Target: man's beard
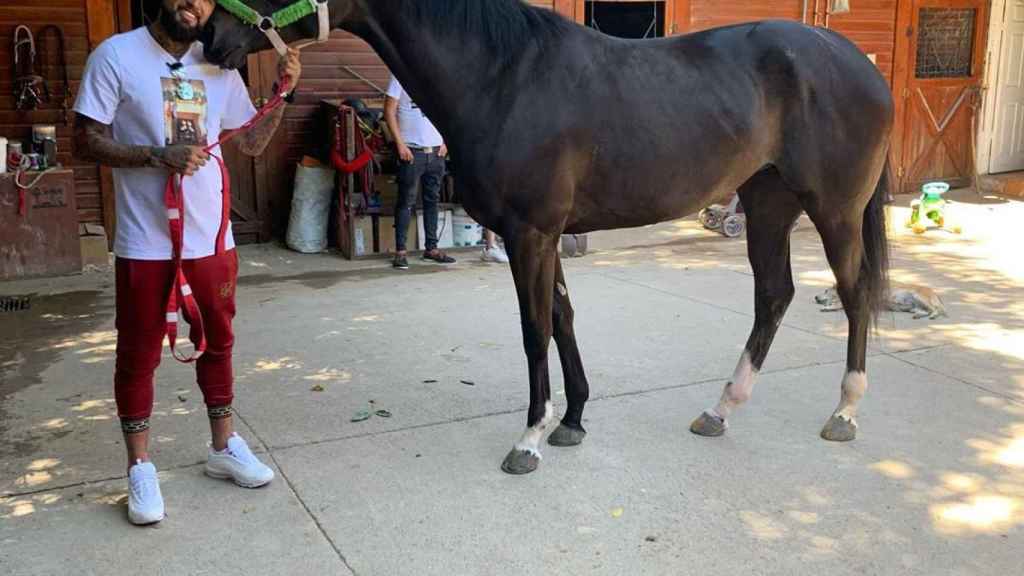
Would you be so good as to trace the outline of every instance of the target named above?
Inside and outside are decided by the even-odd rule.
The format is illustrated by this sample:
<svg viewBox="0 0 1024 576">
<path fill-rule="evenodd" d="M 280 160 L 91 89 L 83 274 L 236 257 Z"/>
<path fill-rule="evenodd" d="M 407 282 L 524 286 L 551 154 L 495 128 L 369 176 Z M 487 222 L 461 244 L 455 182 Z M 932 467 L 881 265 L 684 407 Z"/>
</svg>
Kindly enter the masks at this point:
<svg viewBox="0 0 1024 576">
<path fill-rule="evenodd" d="M 200 37 L 202 30 L 202 25 L 197 25 L 194 27 L 187 27 L 179 22 L 174 11 L 169 10 L 165 7 L 161 7 L 158 19 L 161 25 L 171 39 L 177 42 L 186 42 L 190 43 L 196 41 Z"/>
</svg>

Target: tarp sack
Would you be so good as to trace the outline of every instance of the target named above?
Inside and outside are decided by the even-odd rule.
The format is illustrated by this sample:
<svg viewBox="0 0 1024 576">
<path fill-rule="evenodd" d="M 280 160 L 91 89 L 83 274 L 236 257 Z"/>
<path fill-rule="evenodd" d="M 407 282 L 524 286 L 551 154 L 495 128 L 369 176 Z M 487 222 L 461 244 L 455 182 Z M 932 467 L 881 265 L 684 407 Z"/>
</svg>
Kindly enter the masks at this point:
<svg viewBox="0 0 1024 576">
<path fill-rule="evenodd" d="M 331 202 L 335 181 L 335 173 L 333 169 L 321 166 L 311 167 L 298 164 L 294 185 L 294 192 L 286 237 L 286 244 L 290 249 L 303 253 L 318 253 L 325 250 L 328 242 L 327 231 Z"/>
</svg>

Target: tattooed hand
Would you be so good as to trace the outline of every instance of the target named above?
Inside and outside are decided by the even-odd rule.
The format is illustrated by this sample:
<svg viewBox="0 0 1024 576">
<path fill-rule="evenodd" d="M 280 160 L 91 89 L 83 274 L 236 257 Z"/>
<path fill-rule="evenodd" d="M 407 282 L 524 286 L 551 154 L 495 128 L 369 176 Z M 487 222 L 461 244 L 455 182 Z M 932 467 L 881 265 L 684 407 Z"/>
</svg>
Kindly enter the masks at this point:
<svg viewBox="0 0 1024 576">
<path fill-rule="evenodd" d="M 153 149 L 153 158 L 156 166 L 161 167 L 173 172 L 189 176 L 194 174 L 209 161 L 210 155 L 197 146 L 173 145 L 166 147 Z"/>
</svg>

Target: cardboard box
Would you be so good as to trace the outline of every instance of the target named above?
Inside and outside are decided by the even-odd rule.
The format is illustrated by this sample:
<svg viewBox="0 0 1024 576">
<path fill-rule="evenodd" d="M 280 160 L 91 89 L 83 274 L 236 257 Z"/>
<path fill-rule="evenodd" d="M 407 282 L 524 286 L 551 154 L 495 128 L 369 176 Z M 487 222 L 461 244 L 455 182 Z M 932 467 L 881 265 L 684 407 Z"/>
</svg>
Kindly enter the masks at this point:
<svg viewBox="0 0 1024 576">
<path fill-rule="evenodd" d="M 395 241 L 395 220 L 393 216 L 381 216 L 379 228 L 379 253 L 386 254 L 393 254 L 396 248 Z M 418 246 L 418 233 L 417 218 L 413 217 L 410 222 L 407 234 L 406 245 L 407 250 L 411 250 Z"/>
<path fill-rule="evenodd" d="M 374 190 L 379 194 L 381 206 L 390 207 L 397 205 L 398 194 L 397 177 L 391 174 L 377 174 L 374 179 Z"/>
<path fill-rule="evenodd" d="M 108 240 L 104 227 L 93 224 L 79 224 L 79 238 L 81 246 L 82 263 L 83 268 L 87 266 L 105 267 L 109 265 Z"/>
<path fill-rule="evenodd" d="M 374 238 L 372 217 L 368 216 L 356 216 L 351 223 L 353 236 L 351 253 L 350 258 L 365 256 L 374 253 Z"/>
</svg>

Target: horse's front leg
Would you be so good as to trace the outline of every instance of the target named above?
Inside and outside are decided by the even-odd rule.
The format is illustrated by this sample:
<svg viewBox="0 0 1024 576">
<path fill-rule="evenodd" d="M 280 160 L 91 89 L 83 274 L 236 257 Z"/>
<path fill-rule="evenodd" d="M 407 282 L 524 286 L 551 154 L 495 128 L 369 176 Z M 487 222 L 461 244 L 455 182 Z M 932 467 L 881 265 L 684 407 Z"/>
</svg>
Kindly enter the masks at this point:
<svg viewBox="0 0 1024 576">
<path fill-rule="evenodd" d="M 524 225 L 518 227 L 505 237 L 519 302 L 525 353 L 527 357 L 530 387 L 530 402 L 526 429 L 502 463 L 502 470 L 511 474 L 525 474 L 536 470 L 541 457 L 540 445 L 546 433 L 550 431 L 555 419 L 551 398 L 548 364 L 548 349 L 553 329 L 552 308 L 558 234 L 545 233 Z"/>
</svg>

